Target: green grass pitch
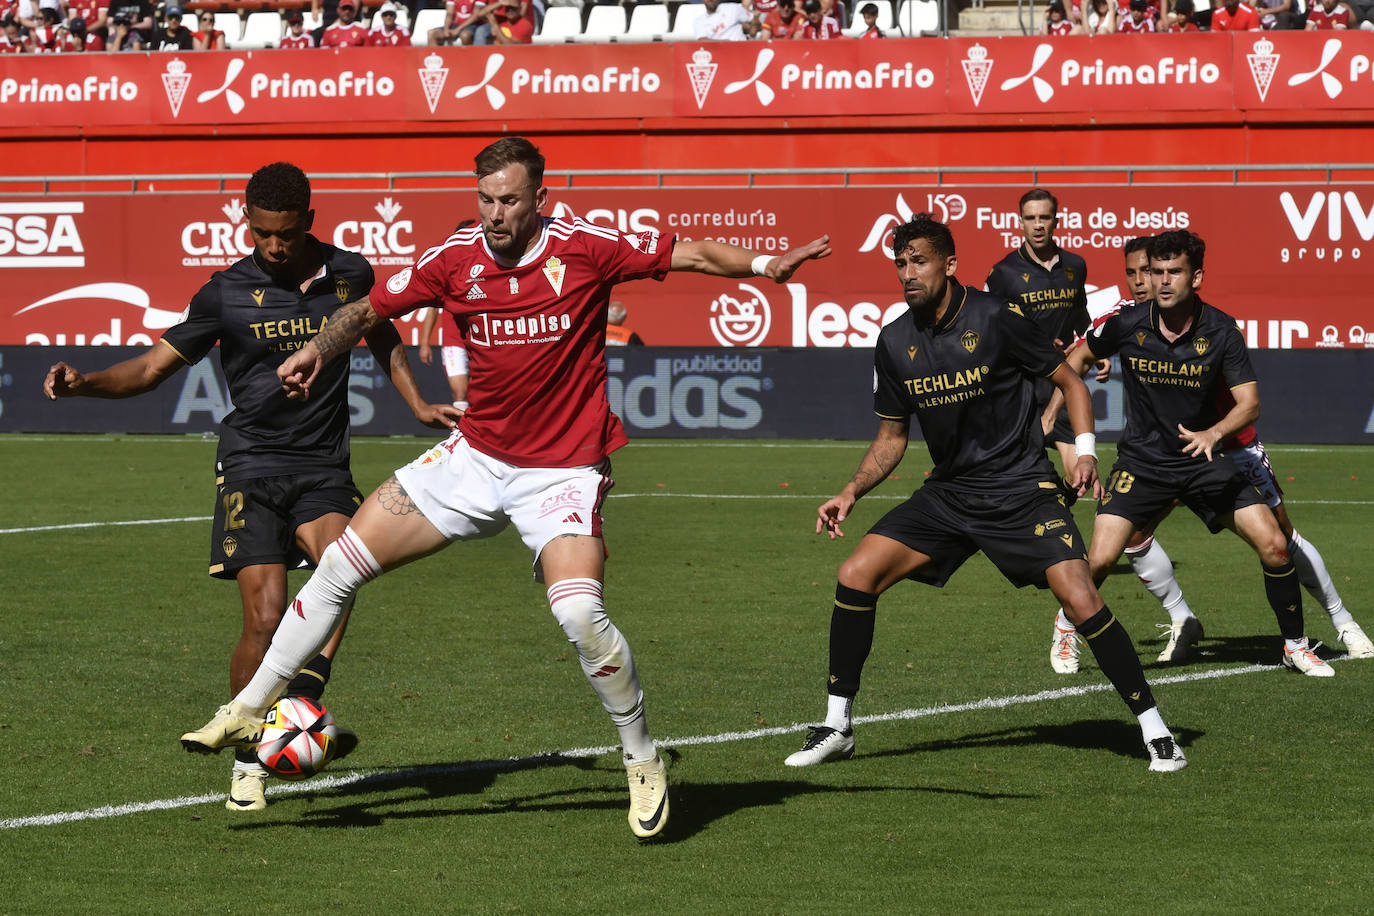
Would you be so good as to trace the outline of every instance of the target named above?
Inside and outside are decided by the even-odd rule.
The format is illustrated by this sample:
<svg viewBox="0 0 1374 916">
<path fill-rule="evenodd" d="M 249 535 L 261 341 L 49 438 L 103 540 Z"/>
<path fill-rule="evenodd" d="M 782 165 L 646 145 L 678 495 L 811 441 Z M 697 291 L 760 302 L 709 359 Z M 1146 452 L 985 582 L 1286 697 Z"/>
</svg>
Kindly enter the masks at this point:
<svg viewBox="0 0 1374 916">
<path fill-rule="evenodd" d="M 1149 774 L 1135 723 L 1085 653 L 1085 671 L 1072 679 L 1052 674 L 1047 657 L 1053 601 L 1046 592 L 1013 589 L 979 556 L 942 591 L 904 582 L 884 596 L 856 715 L 906 714 L 860 724 L 854 760 L 797 772 L 781 764 L 824 708 L 825 653 L 835 569 L 869 524 L 919 483 L 930 460 L 916 443 L 893 479 L 859 504 L 841 543 L 813 535 L 815 507 L 850 477 L 866 443 L 638 440 L 617 454 L 607 517 L 609 611 L 635 648 L 653 729 L 671 757 L 672 821 L 660 842 L 639 844 L 625 825 L 626 788 L 611 729 L 529 572 L 529 557 L 514 534 L 453 547 L 365 587 L 324 700 L 363 739 L 357 753 L 251 815 L 223 810 L 230 759 L 188 756 L 176 739 L 223 703 L 239 615 L 236 588 L 205 575 L 215 443 L 189 437 L 0 436 L 10 489 L 0 508 L 0 743 L 6 764 L 0 784 L 0 913 L 298 912 L 429 913 L 1185 912 L 1366 911 L 1374 889 L 1369 866 L 1372 661 L 1339 661 L 1335 679 L 1309 679 L 1273 669 L 1280 646 L 1254 555 L 1232 535 L 1211 537 L 1191 514 L 1179 510 L 1158 532 L 1207 631 L 1202 658 L 1181 668 L 1156 666 L 1158 606 L 1122 564 L 1103 592 L 1138 644 L 1158 698 L 1191 763 L 1181 774 Z M 1374 517 L 1374 452 L 1363 447 L 1270 448 L 1299 530 L 1320 549 L 1356 619 L 1374 626 L 1368 533 Z M 365 492 L 426 446 L 422 438 L 355 441 L 354 475 Z M 1309 636 L 1334 642 L 1327 615 L 1305 594 Z M 1090 529 L 1091 505 L 1079 505 L 1079 524 Z"/>
</svg>

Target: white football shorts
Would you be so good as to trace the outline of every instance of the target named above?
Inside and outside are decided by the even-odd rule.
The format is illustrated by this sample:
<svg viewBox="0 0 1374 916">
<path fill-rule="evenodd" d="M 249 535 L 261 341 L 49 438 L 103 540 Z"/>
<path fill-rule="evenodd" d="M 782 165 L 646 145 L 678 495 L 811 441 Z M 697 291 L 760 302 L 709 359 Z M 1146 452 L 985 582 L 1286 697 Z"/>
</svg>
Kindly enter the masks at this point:
<svg viewBox="0 0 1374 916">
<path fill-rule="evenodd" d="M 395 473 L 396 477 L 429 522 L 450 541 L 487 538 L 496 535 L 512 522 L 533 557 L 535 578 L 542 581 L 539 556 L 544 546 L 557 536 L 568 534 L 602 537 L 601 507 L 613 483 L 608 459 L 596 465 L 565 468 L 521 468 L 479 452 L 469 444 L 461 432 L 456 432 Z"/>
<path fill-rule="evenodd" d="M 441 356 L 445 373 L 449 377 L 469 375 L 467 350 L 460 346 L 446 346 L 441 347 Z"/>
<path fill-rule="evenodd" d="M 1269 507 L 1276 508 L 1283 503 L 1282 490 L 1273 471 L 1262 442 L 1257 438 L 1253 444 L 1228 452 L 1245 478 L 1260 492 Z"/>
</svg>

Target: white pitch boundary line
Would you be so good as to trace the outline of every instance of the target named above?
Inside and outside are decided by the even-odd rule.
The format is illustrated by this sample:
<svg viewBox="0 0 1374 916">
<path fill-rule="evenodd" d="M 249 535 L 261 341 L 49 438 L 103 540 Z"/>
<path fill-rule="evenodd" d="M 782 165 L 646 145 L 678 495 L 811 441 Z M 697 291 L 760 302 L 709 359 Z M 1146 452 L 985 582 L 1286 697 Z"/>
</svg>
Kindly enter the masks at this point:
<svg viewBox="0 0 1374 916">
<path fill-rule="evenodd" d="M 371 785 L 383 785 L 467 772 L 514 770 L 547 762 L 598 757 L 620 750 L 616 745 L 577 748 L 498 760 L 418 767 L 391 772 L 354 773 L 321 777 L 302 783 L 272 785 L 267 790 L 267 795 L 284 796 L 316 793 L 365 782 Z M 1040 691 L 1036 693 L 987 698 L 967 703 L 923 707 L 853 718 L 856 725 L 927 718 L 946 714 L 992 710 L 1113 691 L 1111 683 L 1097 683 Z M 221 792 L 194 796 L 102 806 L 83 810 L 0 820 L 0 830 L 47 826 L 218 803 L 225 797 Z M 655 741 L 656 746 L 669 748 L 712 745 L 779 736 L 804 731 L 815 723 L 795 723 L 783 726 Z M 1148 682 L 1153 686 L 1202 681 L 1281 670 L 1277 665 L 1253 664 L 1237 667 L 1161 677 Z"/>
<path fill-rule="evenodd" d="M 666 492 L 654 492 L 609 494 L 609 499 L 647 498 L 654 499 L 669 498 L 703 500 L 827 500 L 832 494 L 781 493 L 773 494 L 738 494 L 682 493 Z M 36 533 L 64 530 L 200 522 L 213 520 L 210 516 L 185 517 L 116 521 L 70 523 L 51 525 L 0 529 L 0 535 Z M 1363 506 L 1374 505 L 1374 500 L 1289 500 L 1284 503 L 1294 505 Z M 863 498 L 867 501 L 903 501 L 910 498 L 910 494 L 898 493 L 870 493 Z"/>
</svg>

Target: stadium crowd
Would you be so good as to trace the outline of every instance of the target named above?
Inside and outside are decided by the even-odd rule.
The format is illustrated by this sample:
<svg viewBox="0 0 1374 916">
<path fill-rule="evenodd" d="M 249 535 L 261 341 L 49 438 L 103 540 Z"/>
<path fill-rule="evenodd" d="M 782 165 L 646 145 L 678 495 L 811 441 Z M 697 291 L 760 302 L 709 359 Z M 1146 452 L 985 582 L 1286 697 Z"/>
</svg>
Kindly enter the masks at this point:
<svg viewBox="0 0 1374 916">
<path fill-rule="evenodd" d="M 255 12 L 230 0 L 217 5 L 198 0 L 185 10 L 173 0 L 0 0 L 0 54 L 96 51 L 211 50 L 240 47 L 298 49 L 382 46 L 523 44 L 596 39 L 593 17 L 599 7 L 623 7 L 604 39 L 635 38 L 631 10 L 638 5 L 662 6 L 661 31 L 637 39 L 780 40 L 874 39 L 902 33 L 893 27 L 892 10 L 905 0 L 879 4 L 855 0 L 852 14 L 844 0 L 703 0 L 678 4 L 675 26 L 667 28 L 667 4 L 601 3 L 552 0 L 555 16 L 546 18 L 545 0 L 445 0 L 386 1 L 368 15 L 372 0 L 293 0 L 277 11 Z M 1041 31 L 1049 35 L 1217 31 L 1374 29 L 1374 0 L 1214 0 L 1215 8 L 1198 9 L 1195 0 L 1081 0 L 1048 0 Z"/>
</svg>

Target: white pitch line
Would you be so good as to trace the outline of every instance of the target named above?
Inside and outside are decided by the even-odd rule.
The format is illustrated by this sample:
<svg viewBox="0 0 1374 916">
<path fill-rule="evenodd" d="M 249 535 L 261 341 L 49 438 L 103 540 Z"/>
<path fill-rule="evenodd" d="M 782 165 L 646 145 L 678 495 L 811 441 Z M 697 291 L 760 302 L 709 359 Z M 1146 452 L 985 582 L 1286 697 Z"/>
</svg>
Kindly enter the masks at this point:
<svg viewBox="0 0 1374 916">
<path fill-rule="evenodd" d="M 389 772 L 360 772 L 320 777 L 302 783 L 278 784 L 267 788 L 267 795 L 284 796 L 316 793 L 365 782 L 378 786 L 466 772 L 515 770 L 544 763 L 598 757 L 620 750 L 617 745 L 576 748 L 513 758 L 421 767 Z M 1083 696 L 1114 690 L 1110 683 L 1096 683 L 1041 691 L 1037 693 L 987 698 L 967 703 L 923 707 L 853 718 L 856 725 L 927 718 L 945 714 L 982 711 Z M 104 806 L 83 810 L 0 820 L 0 830 L 48 826 L 222 802 L 224 795 L 220 793 Z M 795 723 L 783 726 L 660 740 L 655 745 L 670 748 L 721 744 L 797 733 L 812 727 L 813 723 Z M 1200 681 L 1281 670 L 1279 665 L 1252 665 L 1160 677 L 1148 682 L 1153 686 Z"/>
<path fill-rule="evenodd" d="M 0 529 L 0 534 L 11 534 L 45 532 L 50 531 L 107 527 L 134 526 L 209 521 L 213 518 L 209 516 L 169 518 L 120 521 L 92 522 L 74 523 L 29 527 Z"/>
</svg>

